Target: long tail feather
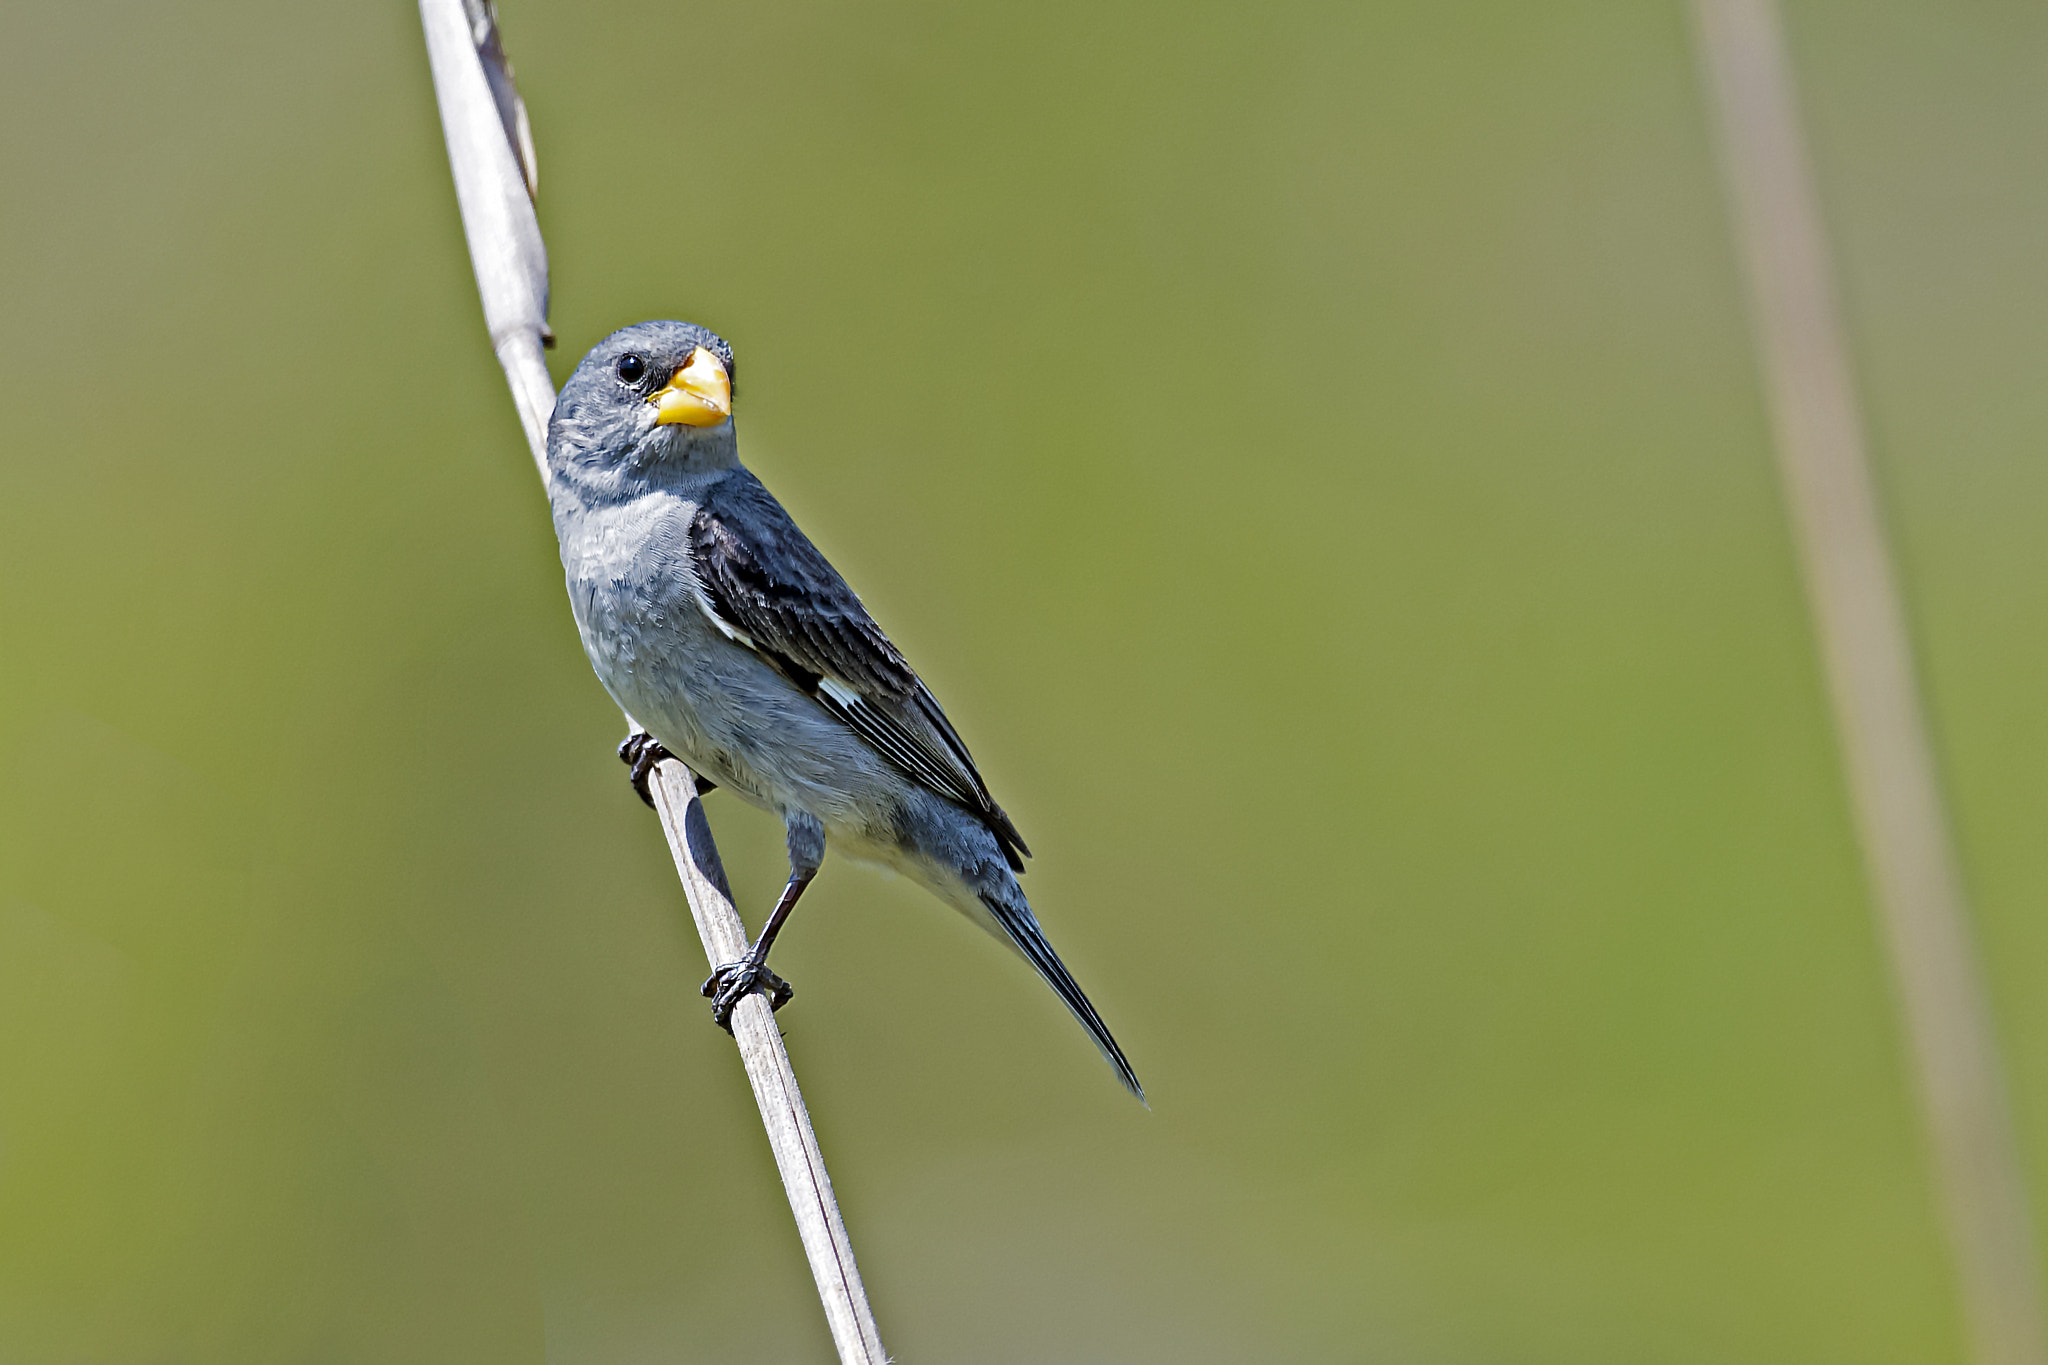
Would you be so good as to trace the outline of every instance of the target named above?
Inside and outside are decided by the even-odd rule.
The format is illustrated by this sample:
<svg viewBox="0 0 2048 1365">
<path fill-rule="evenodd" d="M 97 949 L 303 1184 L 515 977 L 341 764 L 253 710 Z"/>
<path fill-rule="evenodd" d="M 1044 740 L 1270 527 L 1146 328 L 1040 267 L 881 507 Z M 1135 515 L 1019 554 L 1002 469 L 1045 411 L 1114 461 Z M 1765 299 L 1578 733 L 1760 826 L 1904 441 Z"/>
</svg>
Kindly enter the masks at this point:
<svg viewBox="0 0 2048 1365">
<path fill-rule="evenodd" d="M 1144 1091 L 1123 1052 L 1093 1006 L 1056 954 L 1027 905 L 1007 903 L 984 893 L 979 898 L 1012 943 L 1034 967 L 1090 1035 L 1123 1084 L 1136 1097 L 1144 1103 Z"/>
</svg>

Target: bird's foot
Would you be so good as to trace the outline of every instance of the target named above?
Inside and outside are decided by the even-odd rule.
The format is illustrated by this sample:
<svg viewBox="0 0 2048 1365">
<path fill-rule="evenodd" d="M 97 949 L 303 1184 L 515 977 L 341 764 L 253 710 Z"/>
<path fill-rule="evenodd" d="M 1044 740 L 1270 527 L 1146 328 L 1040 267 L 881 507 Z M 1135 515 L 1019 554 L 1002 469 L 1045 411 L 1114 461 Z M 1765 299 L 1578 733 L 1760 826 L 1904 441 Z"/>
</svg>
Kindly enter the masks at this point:
<svg viewBox="0 0 2048 1365">
<path fill-rule="evenodd" d="M 781 1008 L 793 997 L 793 987 L 761 963 L 750 958 L 719 966 L 703 984 L 699 993 L 712 1000 L 713 1021 L 731 1034 L 731 1016 L 739 1001 L 752 991 L 759 990 L 766 994 L 773 1012 Z"/>
<path fill-rule="evenodd" d="M 675 756 L 646 732 L 634 732 L 619 745 L 618 756 L 628 766 L 630 780 L 634 790 L 651 809 L 654 805 L 647 783 L 655 765 Z"/>
</svg>

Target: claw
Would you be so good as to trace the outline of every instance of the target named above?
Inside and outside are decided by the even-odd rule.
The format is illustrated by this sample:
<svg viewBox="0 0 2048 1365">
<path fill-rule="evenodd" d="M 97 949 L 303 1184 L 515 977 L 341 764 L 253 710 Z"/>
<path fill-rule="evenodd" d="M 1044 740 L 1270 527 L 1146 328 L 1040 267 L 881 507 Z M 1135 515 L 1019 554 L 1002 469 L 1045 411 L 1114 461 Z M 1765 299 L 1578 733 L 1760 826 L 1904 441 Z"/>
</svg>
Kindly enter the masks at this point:
<svg viewBox="0 0 2048 1365">
<path fill-rule="evenodd" d="M 793 986 L 762 964 L 743 960 L 718 966 L 700 988 L 700 994 L 712 1000 L 712 1017 L 718 1026 L 731 1033 L 731 1016 L 739 1001 L 752 991 L 761 990 L 767 995 L 772 1011 L 781 1009 L 793 997 Z"/>
<path fill-rule="evenodd" d="M 629 768 L 629 777 L 634 790 L 651 809 L 654 805 L 648 786 L 648 780 L 655 766 L 660 762 L 674 756 L 667 749 L 645 732 L 634 732 L 619 745 L 618 756 Z"/>
</svg>

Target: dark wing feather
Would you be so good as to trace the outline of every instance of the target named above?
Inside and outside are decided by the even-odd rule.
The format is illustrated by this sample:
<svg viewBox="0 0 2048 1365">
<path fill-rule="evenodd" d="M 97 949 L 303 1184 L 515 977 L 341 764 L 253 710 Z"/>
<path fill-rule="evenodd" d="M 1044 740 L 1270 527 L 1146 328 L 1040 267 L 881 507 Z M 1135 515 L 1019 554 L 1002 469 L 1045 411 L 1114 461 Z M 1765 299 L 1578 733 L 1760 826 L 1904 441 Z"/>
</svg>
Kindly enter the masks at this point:
<svg viewBox="0 0 2048 1365">
<path fill-rule="evenodd" d="M 842 578 L 759 481 L 742 469 L 707 492 L 689 526 L 690 545 L 699 582 L 714 615 L 908 777 L 978 815 L 995 835 L 1012 867 L 1020 871 L 1028 850 L 1008 817 L 993 801 L 967 749 L 932 695 Z"/>
</svg>

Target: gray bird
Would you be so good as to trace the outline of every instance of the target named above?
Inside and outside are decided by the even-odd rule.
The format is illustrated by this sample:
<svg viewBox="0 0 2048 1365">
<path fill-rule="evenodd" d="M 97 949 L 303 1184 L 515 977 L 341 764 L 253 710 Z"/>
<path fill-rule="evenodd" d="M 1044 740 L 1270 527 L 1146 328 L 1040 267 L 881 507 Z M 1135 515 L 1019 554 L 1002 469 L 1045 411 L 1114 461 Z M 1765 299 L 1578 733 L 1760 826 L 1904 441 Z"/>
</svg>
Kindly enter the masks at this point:
<svg viewBox="0 0 2048 1365">
<path fill-rule="evenodd" d="M 725 340 L 692 323 L 648 322 L 616 332 L 587 354 L 560 393 L 548 433 L 549 494 L 575 620 L 594 669 L 635 729 L 621 749 L 642 798 L 653 763 L 672 753 L 700 777 L 783 819 L 792 874 L 761 936 L 741 962 L 721 966 L 703 988 L 722 1026 L 745 993 L 761 988 L 778 1009 L 791 992 L 765 965 L 769 948 L 831 846 L 850 858 L 894 867 L 1019 950 L 1085 1027 L 1127 1088 L 1142 1098 L 1139 1082 L 1118 1045 L 1041 930 L 1016 878 L 1028 850 L 933 696 L 836 571 L 738 457 L 731 402 L 732 352 Z"/>
</svg>

